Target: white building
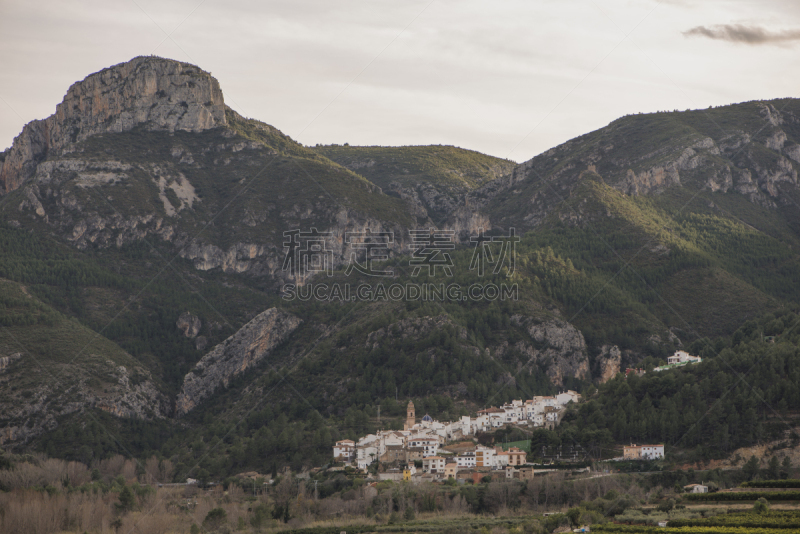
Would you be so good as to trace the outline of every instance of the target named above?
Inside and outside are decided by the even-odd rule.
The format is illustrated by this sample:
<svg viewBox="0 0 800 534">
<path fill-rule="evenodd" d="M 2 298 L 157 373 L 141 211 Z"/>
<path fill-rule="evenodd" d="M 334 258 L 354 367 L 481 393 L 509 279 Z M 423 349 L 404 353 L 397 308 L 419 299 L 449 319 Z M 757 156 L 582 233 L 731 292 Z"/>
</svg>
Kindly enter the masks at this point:
<svg viewBox="0 0 800 534">
<path fill-rule="evenodd" d="M 650 460 L 661 458 L 664 458 L 664 445 L 643 445 L 641 454 L 642 458 Z"/>
<path fill-rule="evenodd" d="M 495 467 L 495 457 L 496 451 L 494 448 L 479 446 L 475 448 L 476 463 L 476 467 Z"/>
<path fill-rule="evenodd" d="M 673 356 L 668 357 L 668 362 L 667 366 L 657 367 L 652 370 L 655 371 L 663 371 L 672 368 L 676 366 L 680 366 L 702 362 L 702 358 L 700 357 L 690 355 L 686 352 L 678 349 Z"/>
<path fill-rule="evenodd" d="M 400 431 L 391 431 L 387 432 L 379 432 L 380 441 L 379 450 L 380 455 L 385 454 L 388 446 L 405 446 L 405 437 Z"/>
<path fill-rule="evenodd" d="M 438 437 L 433 437 L 414 435 L 408 438 L 408 447 L 420 447 L 423 451 L 423 458 L 428 457 L 435 456 L 438 452 L 440 442 Z"/>
<path fill-rule="evenodd" d="M 333 449 L 333 453 L 335 461 L 343 461 L 347 463 L 351 462 L 354 458 L 356 449 L 355 444 L 352 440 L 341 440 L 337 441 Z"/>
<path fill-rule="evenodd" d="M 357 467 L 360 469 L 365 469 L 379 458 L 379 448 L 375 445 L 368 445 L 363 447 L 359 446 L 356 450 L 356 457 Z"/>
<path fill-rule="evenodd" d="M 494 469 L 505 469 L 509 464 L 509 458 L 510 456 L 508 452 L 496 452 L 493 458 L 493 464 L 491 467 Z"/>
<path fill-rule="evenodd" d="M 464 468 L 474 468 L 476 465 L 476 457 L 474 451 L 462 453 L 455 457 L 456 463 L 459 469 Z"/>
<path fill-rule="evenodd" d="M 634 444 L 629 446 L 624 446 L 623 451 L 623 459 L 642 460 L 652 460 L 664 458 L 664 444 L 646 445 L 638 445 Z"/>
<path fill-rule="evenodd" d="M 556 397 L 556 403 L 560 406 L 566 406 L 569 402 L 573 402 L 577 403 L 581 396 L 576 392 L 571 390 L 567 390 L 569 391 L 559 393 Z"/>
<path fill-rule="evenodd" d="M 677 350 L 673 356 L 668 357 L 668 364 L 683 363 L 698 363 L 702 361 L 702 358 L 689 355 L 686 351 Z"/>
<path fill-rule="evenodd" d="M 700 484 L 690 484 L 684 487 L 684 491 L 691 493 L 708 493 L 708 486 Z"/>
<path fill-rule="evenodd" d="M 432 456 L 423 459 L 423 467 L 422 469 L 424 473 L 439 474 L 443 474 L 445 470 L 446 463 L 445 458 L 437 456 Z"/>
</svg>

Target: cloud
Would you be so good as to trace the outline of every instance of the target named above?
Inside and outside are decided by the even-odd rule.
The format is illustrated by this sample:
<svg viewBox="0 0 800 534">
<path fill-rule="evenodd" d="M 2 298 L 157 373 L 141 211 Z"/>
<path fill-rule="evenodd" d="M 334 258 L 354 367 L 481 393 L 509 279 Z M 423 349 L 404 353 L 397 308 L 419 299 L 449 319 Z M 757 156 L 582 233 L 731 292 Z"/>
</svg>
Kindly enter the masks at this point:
<svg viewBox="0 0 800 534">
<path fill-rule="evenodd" d="M 800 40 L 800 30 L 788 30 L 773 32 L 758 26 L 749 26 L 736 24 L 732 25 L 698 26 L 684 32 L 683 35 L 689 37 L 699 36 L 717 40 L 721 40 L 751 45 L 772 44 L 781 44 L 790 42 Z"/>
</svg>

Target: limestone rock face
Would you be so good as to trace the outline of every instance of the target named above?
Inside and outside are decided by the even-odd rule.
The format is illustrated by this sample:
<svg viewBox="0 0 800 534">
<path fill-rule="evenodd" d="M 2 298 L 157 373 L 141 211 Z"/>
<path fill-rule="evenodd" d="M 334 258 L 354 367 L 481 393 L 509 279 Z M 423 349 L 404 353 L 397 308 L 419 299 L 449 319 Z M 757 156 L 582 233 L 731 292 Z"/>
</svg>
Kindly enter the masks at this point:
<svg viewBox="0 0 800 534">
<path fill-rule="evenodd" d="M 564 378 L 568 376 L 587 380 L 589 376 L 589 359 L 585 340 L 581 332 L 571 324 L 559 318 L 555 318 L 542 322 L 535 322 L 532 318 L 516 315 L 511 317 L 513 323 L 526 328 L 531 336 L 540 346 L 532 347 L 525 342 L 521 341 L 514 346 L 518 351 L 527 355 L 530 359 L 546 364 L 547 374 L 554 385 L 562 386 Z"/>
<path fill-rule="evenodd" d="M 602 345 L 601 352 L 597 359 L 597 363 L 599 370 L 599 375 L 596 380 L 602 384 L 612 379 L 620 372 L 621 368 L 622 353 L 617 345 Z"/>
<path fill-rule="evenodd" d="M 230 337 L 207 353 L 185 377 L 181 393 L 177 396 L 176 409 L 178 415 L 182 415 L 190 411 L 211 394 L 220 386 L 227 386 L 230 379 L 252 367 L 271 353 L 272 349 L 285 340 L 303 322 L 298 318 L 274 307 L 261 313 Z"/>
<path fill-rule="evenodd" d="M 528 329 L 531 336 L 538 341 L 547 343 L 549 347 L 542 351 L 540 357 L 551 358 L 553 363 L 548 370 L 548 374 L 554 384 L 563 385 L 563 376 L 570 376 L 583 379 L 588 378 L 589 370 L 588 358 L 585 340 L 581 332 L 572 325 L 560 319 L 554 319 L 537 325 L 533 325 Z"/>
<path fill-rule="evenodd" d="M 91 408 L 97 408 L 118 417 L 146 420 L 160 419 L 171 416 L 172 411 L 169 398 L 159 392 L 148 371 L 140 367 L 130 368 L 106 359 L 78 368 L 65 364 L 60 364 L 51 368 L 52 376 L 58 377 L 57 382 L 46 381 L 27 389 L 24 397 L 10 396 L 0 401 L 0 412 L 3 420 L 0 426 L 0 446 L 17 446 L 28 442 L 37 436 L 58 426 L 58 418 L 73 413 L 80 413 Z M 6 364 L 0 372 L 6 381 L 17 380 L 24 370 L 14 369 L 24 361 L 19 353 L 0 358 L 0 367 L 5 360 Z"/>
<path fill-rule="evenodd" d="M 184 312 L 179 317 L 176 323 L 177 328 L 182 331 L 183 335 L 188 338 L 193 339 L 198 335 L 202 327 L 202 322 L 200 318 L 188 312 Z"/>
<path fill-rule="evenodd" d="M 182 130 L 195 132 L 226 125 L 224 98 L 218 82 L 208 73 L 191 64 L 155 57 L 139 57 L 100 71 L 71 86 L 54 114 L 47 118 L 29 123 L 15 140 L 0 168 L 0 195 L 16 189 L 33 174 L 37 165 L 52 151 L 60 151 L 70 144 L 99 133 L 128 131 L 138 126 L 151 130 L 173 131 Z"/>
</svg>

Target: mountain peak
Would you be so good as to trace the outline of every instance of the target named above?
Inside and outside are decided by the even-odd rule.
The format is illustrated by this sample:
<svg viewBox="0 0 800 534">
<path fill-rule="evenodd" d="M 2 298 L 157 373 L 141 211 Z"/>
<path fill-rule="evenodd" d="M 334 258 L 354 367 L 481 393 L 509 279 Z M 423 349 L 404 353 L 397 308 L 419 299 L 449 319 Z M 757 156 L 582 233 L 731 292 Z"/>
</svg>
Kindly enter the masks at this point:
<svg viewBox="0 0 800 534">
<path fill-rule="evenodd" d="M 226 125 L 224 98 L 218 82 L 211 74 L 191 64 L 154 56 L 139 56 L 129 61 L 101 70 L 72 85 L 53 115 L 43 120 L 31 121 L 15 140 L 0 168 L 0 192 L 7 193 L 19 187 L 39 162 L 52 150 L 59 150 L 70 144 L 96 134 L 128 131 L 138 126 L 153 130 L 169 131 L 182 130 L 195 132 Z"/>
</svg>

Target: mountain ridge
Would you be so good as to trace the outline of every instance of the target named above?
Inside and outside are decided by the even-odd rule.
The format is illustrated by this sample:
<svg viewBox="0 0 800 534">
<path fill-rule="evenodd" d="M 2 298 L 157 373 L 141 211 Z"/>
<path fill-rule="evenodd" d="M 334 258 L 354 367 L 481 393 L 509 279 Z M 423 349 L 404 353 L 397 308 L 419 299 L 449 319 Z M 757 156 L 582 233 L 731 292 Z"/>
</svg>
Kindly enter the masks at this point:
<svg viewBox="0 0 800 534">
<path fill-rule="evenodd" d="M 298 465 L 305 463 L 275 438 L 293 427 L 312 463 L 319 464 L 338 424 L 345 435 L 369 428 L 366 415 L 377 404 L 396 416 L 395 396 L 430 403 L 430 412 L 453 416 L 482 404 L 612 381 L 624 366 L 649 366 L 679 347 L 730 334 L 746 322 L 792 305 L 800 295 L 800 217 L 796 211 L 800 101 L 753 102 L 707 111 L 728 133 L 710 133 L 701 111 L 627 116 L 519 164 L 452 147 L 305 147 L 268 124 L 243 117 L 227 106 L 215 78 L 195 66 L 158 58 L 137 58 L 91 75 L 96 93 L 74 83 L 61 105 L 64 122 L 51 130 L 46 119 L 34 123 L 4 155 L 0 204 L 0 277 L 25 288 L 47 309 L 95 335 L 109 352 L 124 354 L 126 374 L 141 367 L 159 401 L 153 419 L 175 421 L 170 450 L 186 461 L 227 422 L 247 420 L 247 431 L 234 439 Z M 520 300 L 507 302 L 400 301 L 336 302 L 285 300 L 284 284 L 377 283 L 373 276 L 344 272 L 352 259 L 347 239 L 353 233 L 393 233 L 383 264 L 396 272 L 386 283 L 517 284 Z M 21 448 L 43 444 L 56 451 L 62 425 L 78 424 L 101 406 L 87 397 L 66 414 L 50 410 L 60 394 L 49 397 L 40 376 L 29 387 L 47 397 L 34 411 L 4 425 L 29 429 L 6 443 Z M 408 267 L 414 244 L 409 230 L 435 227 L 453 231 L 453 277 L 411 276 Z M 332 272 L 293 274 L 285 271 L 286 230 L 326 232 Z M 515 265 L 480 276 L 471 268 L 477 232 L 500 239 L 513 228 L 520 237 Z M 251 335 L 245 327 L 271 309 L 292 319 L 288 328 L 267 326 Z M 25 357 L 3 345 L 1 377 L 10 380 Z M 152 416 L 120 406 L 110 409 L 121 425 Z M 24 404 L 24 392 L 1 386 L 4 402 Z M 142 90 L 125 105 L 120 99 L 128 82 Z M 49 332 L 47 323 L 28 324 L 31 337 Z M 20 321 L 11 307 L 0 310 L 0 321 Z M 77 357 L 71 371 L 79 374 L 93 363 Z M 31 357 L 49 349 L 43 344 L 29 343 Z M 208 372 L 212 353 L 226 361 Z M 270 438 L 263 429 L 281 420 L 277 433 Z"/>
</svg>

